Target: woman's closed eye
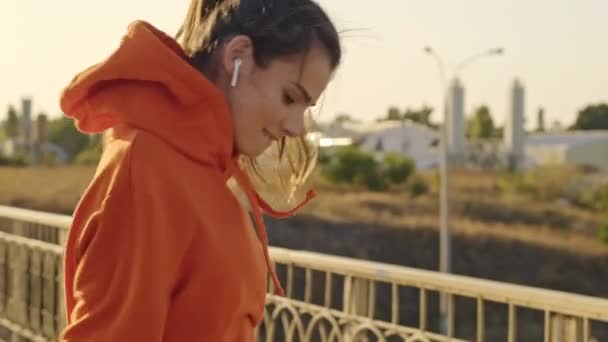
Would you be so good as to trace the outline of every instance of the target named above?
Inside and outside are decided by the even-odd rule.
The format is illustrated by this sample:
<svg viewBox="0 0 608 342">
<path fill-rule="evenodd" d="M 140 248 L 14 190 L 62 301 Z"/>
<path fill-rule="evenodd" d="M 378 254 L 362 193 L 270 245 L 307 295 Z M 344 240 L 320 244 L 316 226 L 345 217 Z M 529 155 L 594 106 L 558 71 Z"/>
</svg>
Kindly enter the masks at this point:
<svg viewBox="0 0 608 342">
<path fill-rule="evenodd" d="M 296 102 L 294 98 L 289 94 L 286 92 L 284 92 L 283 95 L 283 102 L 287 105 L 291 105 L 295 103 Z"/>
</svg>

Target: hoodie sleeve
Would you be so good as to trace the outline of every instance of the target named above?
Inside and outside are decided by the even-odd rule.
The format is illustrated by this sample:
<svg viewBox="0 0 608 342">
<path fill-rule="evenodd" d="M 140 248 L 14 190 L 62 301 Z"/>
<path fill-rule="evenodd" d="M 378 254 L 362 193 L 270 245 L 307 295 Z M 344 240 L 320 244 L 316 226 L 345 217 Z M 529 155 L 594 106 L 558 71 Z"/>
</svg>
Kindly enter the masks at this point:
<svg viewBox="0 0 608 342">
<path fill-rule="evenodd" d="M 102 342 L 162 341 L 171 292 L 177 279 L 179 261 L 186 246 L 179 246 L 177 233 L 171 233 L 171 220 L 161 206 L 167 201 L 146 187 L 145 179 L 151 176 L 138 177 L 137 182 L 131 176 L 133 170 L 120 171 L 109 186 L 109 190 L 98 210 L 82 209 L 74 219 L 80 232 L 75 245 L 77 260 L 72 286 L 74 305 L 61 341 L 68 342 Z"/>
</svg>

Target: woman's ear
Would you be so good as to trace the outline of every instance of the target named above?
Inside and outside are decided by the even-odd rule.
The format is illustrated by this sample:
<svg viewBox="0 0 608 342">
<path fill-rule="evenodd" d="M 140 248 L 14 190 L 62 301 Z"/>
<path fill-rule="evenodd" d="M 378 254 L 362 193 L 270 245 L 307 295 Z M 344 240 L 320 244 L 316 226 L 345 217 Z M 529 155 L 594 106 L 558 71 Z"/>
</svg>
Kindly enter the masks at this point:
<svg viewBox="0 0 608 342">
<path fill-rule="evenodd" d="M 226 44 L 222 59 L 222 65 L 227 75 L 233 75 L 235 70 L 236 65 L 235 61 L 240 59 L 239 73 L 250 73 L 254 67 L 253 48 L 253 44 L 250 38 L 244 35 L 238 35 L 233 38 Z"/>
</svg>

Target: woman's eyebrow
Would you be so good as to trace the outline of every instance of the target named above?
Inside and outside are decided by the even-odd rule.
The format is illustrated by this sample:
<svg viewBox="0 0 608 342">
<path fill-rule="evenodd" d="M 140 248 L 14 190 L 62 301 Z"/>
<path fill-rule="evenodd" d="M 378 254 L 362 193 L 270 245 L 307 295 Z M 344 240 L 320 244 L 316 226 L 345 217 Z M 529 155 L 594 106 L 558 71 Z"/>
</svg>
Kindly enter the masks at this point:
<svg viewBox="0 0 608 342">
<path fill-rule="evenodd" d="M 292 83 L 297 87 L 304 96 L 305 99 L 309 106 L 314 106 L 315 104 L 316 103 L 312 103 L 312 99 L 309 92 L 299 83 L 297 82 Z"/>
</svg>

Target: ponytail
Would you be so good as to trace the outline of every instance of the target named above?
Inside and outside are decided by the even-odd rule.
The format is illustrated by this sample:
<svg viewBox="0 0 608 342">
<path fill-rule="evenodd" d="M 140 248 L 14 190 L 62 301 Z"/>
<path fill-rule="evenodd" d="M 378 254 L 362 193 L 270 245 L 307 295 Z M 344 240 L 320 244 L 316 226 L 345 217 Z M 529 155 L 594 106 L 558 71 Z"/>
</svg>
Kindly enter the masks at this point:
<svg viewBox="0 0 608 342">
<path fill-rule="evenodd" d="M 221 14 L 223 16 L 240 5 L 240 0 L 192 0 L 183 23 L 177 33 L 175 38 L 180 44 L 188 56 L 192 56 L 202 49 L 208 49 L 210 45 L 213 45 L 212 38 L 212 32 Z"/>
</svg>

